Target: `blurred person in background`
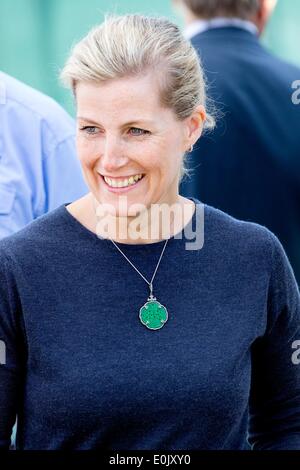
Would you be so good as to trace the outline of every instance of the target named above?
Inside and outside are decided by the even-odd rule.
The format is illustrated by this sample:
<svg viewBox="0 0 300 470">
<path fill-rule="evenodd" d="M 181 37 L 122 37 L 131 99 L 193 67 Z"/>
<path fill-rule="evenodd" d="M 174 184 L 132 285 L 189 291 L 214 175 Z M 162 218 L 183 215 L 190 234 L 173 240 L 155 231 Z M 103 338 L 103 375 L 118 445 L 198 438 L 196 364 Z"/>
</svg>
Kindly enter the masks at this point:
<svg viewBox="0 0 300 470">
<path fill-rule="evenodd" d="M 175 0 L 174 4 L 183 15 L 186 25 L 185 36 L 189 38 L 200 55 L 207 78 L 210 96 L 215 102 L 222 115 L 213 134 L 204 137 L 198 142 L 190 156 L 191 178 L 186 178 L 181 187 L 182 195 L 191 195 L 238 218 L 256 222 L 266 226 L 278 236 L 284 246 L 293 267 L 297 279 L 300 284 L 300 106 L 292 101 L 293 90 L 292 85 L 300 76 L 300 69 L 272 55 L 258 40 L 275 6 L 275 0 Z"/>
<path fill-rule="evenodd" d="M 87 191 L 75 149 L 75 125 L 71 117 L 52 99 L 0 71 L 0 239 L 17 231 L 39 216 L 55 208 L 63 203 L 84 195 Z"/>
</svg>

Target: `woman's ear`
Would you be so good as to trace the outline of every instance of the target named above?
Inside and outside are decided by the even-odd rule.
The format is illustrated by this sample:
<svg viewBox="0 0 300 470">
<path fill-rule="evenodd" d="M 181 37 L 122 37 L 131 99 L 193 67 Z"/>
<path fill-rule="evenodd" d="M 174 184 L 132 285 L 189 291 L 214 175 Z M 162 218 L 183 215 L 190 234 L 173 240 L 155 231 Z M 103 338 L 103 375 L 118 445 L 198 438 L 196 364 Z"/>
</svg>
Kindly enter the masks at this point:
<svg viewBox="0 0 300 470">
<path fill-rule="evenodd" d="M 190 148 L 200 137 L 202 133 L 205 120 L 206 120 L 206 114 L 205 109 L 203 105 L 199 105 L 193 112 L 192 115 L 186 118 L 186 131 L 187 147 Z"/>
</svg>

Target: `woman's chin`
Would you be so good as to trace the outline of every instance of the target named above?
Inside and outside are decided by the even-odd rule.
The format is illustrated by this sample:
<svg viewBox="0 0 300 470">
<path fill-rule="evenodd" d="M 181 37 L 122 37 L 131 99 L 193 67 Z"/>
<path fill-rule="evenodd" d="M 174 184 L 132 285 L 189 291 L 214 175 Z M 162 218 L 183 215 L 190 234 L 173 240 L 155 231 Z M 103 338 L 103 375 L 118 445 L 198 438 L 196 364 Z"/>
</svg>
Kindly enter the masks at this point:
<svg viewBox="0 0 300 470">
<path fill-rule="evenodd" d="M 119 192 L 114 192 L 108 190 L 102 186 L 97 188 L 97 199 L 100 204 L 105 206 L 105 211 L 113 215 L 120 217 L 132 217 L 137 215 L 148 206 L 147 201 L 148 200 L 147 193 L 142 186 L 131 191 Z"/>
</svg>

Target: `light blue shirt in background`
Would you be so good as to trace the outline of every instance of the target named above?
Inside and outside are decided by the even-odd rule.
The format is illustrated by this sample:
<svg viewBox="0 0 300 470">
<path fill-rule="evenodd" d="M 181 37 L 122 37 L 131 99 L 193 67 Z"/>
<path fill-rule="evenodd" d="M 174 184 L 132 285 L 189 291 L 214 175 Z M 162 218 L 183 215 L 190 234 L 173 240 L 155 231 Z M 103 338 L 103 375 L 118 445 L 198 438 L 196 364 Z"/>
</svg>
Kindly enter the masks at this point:
<svg viewBox="0 0 300 470">
<path fill-rule="evenodd" d="M 34 219 L 66 202 L 72 201 L 86 194 L 88 190 L 83 178 L 80 164 L 76 154 L 75 145 L 75 123 L 65 110 L 52 99 L 0 71 L 0 239 L 17 231 Z"/>
</svg>

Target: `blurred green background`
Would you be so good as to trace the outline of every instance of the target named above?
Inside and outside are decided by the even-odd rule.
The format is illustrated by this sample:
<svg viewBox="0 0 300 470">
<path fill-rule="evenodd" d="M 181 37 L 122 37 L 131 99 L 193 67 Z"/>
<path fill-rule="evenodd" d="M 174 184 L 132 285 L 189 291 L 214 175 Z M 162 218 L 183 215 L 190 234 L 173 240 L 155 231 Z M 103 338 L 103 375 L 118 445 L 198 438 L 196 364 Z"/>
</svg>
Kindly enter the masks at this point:
<svg viewBox="0 0 300 470">
<path fill-rule="evenodd" d="M 72 45 L 80 39 L 91 27 L 100 22 L 105 12 L 124 13 L 139 13 L 159 15 L 165 15 L 182 26 L 182 22 L 172 9 L 170 0 L 152 0 L 148 3 L 137 0 L 106 1 L 102 0 L 0 0 L 0 69 L 51 96 L 63 105 L 69 112 L 73 113 L 73 105 L 70 93 L 61 86 L 58 79 L 59 70 L 63 65 Z M 276 8 L 262 40 L 274 53 L 300 66 L 300 0 L 278 0 Z"/>
</svg>

